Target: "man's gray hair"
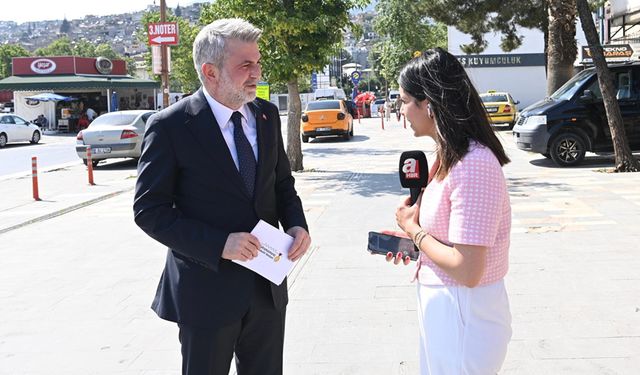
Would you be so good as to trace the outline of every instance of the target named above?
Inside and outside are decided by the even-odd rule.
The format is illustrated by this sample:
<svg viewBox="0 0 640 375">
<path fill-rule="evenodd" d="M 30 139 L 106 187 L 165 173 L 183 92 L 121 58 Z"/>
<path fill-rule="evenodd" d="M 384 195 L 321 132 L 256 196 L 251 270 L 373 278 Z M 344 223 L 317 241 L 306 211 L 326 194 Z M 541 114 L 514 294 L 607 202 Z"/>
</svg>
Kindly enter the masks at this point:
<svg viewBox="0 0 640 375">
<path fill-rule="evenodd" d="M 219 19 L 207 25 L 199 32 L 194 41 L 193 46 L 193 62 L 201 83 L 204 83 L 205 79 L 202 70 L 203 63 L 210 63 L 219 68 L 222 69 L 223 64 L 226 53 L 225 46 L 227 40 L 234 39 L 246 42 L 257 42 L 261 35 L 262 30 L 243 19 L 235 18 L 231 19 Z"/>
</svg>

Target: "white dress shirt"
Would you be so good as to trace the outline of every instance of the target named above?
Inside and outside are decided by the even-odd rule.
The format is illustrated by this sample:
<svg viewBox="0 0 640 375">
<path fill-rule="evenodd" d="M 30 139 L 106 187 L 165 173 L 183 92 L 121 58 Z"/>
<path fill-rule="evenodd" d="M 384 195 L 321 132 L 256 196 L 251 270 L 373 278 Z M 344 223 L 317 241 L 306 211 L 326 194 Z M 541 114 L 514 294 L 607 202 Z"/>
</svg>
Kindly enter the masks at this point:
<svg viewBox="0 0 640 375">
<path fill-rule="evenodd" d="M 219 126 L 237 169 L 239 169 L 239 163 L 234 138 L 234 126 L 231 120 L 232 112 L 239 111 L 242 115 L 242 125 L 244 133 L 252 148 L 256 161 L 258 160 L 258 149 L 257 138 L 256 119 L 246 103 L 238 109 L 231 109 L 222 104 L 217 101 L 203 88 L 203 92 L 208 103 Z"/>
</svg>

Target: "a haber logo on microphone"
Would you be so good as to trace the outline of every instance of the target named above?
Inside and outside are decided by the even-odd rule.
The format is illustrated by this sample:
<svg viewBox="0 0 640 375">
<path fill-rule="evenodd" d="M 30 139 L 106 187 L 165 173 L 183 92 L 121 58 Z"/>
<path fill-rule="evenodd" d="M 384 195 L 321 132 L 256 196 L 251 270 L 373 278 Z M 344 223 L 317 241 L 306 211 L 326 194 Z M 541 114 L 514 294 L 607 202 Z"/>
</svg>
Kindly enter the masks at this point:
<svg viewBox="0 0 640 375">
<path fill-rule="evenodd" d="M 407 158 L 404 162 L 402 169 L 402 171 L 405 175 L 406 180 L 407 179 L 419 179 L 420 177 L 419 164 L 417 160 L 412 158 Z"/>
</svg>

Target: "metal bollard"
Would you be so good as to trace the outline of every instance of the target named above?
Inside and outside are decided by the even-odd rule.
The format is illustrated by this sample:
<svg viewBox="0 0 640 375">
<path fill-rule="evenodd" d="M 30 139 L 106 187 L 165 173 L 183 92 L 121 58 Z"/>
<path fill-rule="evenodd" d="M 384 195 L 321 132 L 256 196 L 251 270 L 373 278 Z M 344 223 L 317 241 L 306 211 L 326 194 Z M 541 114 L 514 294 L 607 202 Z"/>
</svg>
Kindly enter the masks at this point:
<svg viewBox="0 0 640 375">
<path fill-rule="evenodd" d="M 34 200 L 38 201 L 42 200 L 39 197 L 38 181 L 37 170 L 37 157 L 33 156 L 35 157 L 32 157 L 32 184 L 33 196 Z"/>
<path fill-rule="evenodd" d="M 95 185 L 93 177 L 93 167 L 91 150 L 91 146 L 87 144 L 86 149 L 87 162 L 88 174 L 88 179 L 89 185 Z"/>
<path fill-rule="evenodd" d="M 406 128 L 406 116 L 403 115 L 402 118 L 403 116 L 403 124 L 405 130 Z"/>
<path fill-rule="evenodd" d="M 381 127 L 383 131 L 384 129 L 384 116 L 385 115 L 381 116 Z"/>
</svg>

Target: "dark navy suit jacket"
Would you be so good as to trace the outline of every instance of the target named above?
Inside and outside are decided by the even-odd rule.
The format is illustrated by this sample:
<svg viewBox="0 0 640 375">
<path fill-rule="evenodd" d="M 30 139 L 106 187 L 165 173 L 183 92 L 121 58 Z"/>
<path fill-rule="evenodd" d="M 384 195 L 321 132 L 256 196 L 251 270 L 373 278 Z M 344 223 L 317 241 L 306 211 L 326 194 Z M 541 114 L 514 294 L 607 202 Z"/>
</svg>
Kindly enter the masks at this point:
<svg viewBox="0 0 640 375">
<path fill-rule="evenodd" d="M 256 118 L 258 149 L 257 173 L 254 197 L 249 197 L 214 116 L 201 90 L 151 117 L 146 130 L 139 164 L 134 204 L 135 222 L 150 236 L 169 248 L 165 266 L 152 307 L 161 318 L 179 323 L 207 327 L 212 327 L 241 317 L 247 310 L 254 291 L 256 273 L 220 257 L 229 233 L 250 232 L 260 218 L 277 227 L 280 223 L 285 230 L 295 226 L 307 227 L 301 202 L 295 189 L 288 159 L 284 150 L 278 108 L 260 98 L 249 104 Z M 288 302 L 286 280 L 279 286 L 270 284 L 275 307 L 283 310 Z"/>
</svg>

